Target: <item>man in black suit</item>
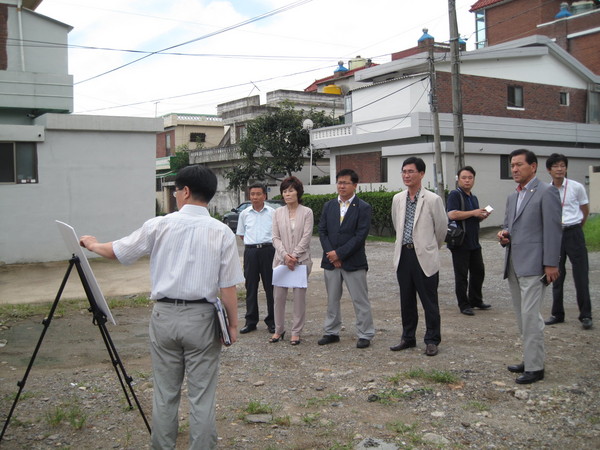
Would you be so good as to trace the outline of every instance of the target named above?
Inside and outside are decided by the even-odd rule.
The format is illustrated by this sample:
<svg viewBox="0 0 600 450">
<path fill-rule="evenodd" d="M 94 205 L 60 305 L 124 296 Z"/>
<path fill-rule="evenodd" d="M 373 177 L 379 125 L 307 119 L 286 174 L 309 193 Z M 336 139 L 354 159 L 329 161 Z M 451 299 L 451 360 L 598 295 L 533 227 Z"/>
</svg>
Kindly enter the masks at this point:
<svg viewBox="0 0 600 450">
<path fill-rule="evenodd" d="M 365 247 L 365 242 L 370 229 L 372 210 L 369 204 L 356 197 L 355 193 L 359 179 L 357 173 L 350 169 L 341 169 L 336 176 L 338 198 L 327 202 L 324 206 L 318 228 L 323 254 L 321 266 L 324 270 L 325 283 L 328 297 L 327 314 L 324 325 L 325 334 L 318 342 L 319 346 L 338 342 L 342 323 L 340 299 L 344 282 L 352 299 L 356 316 L 357 348 L 367 348 L 375 333 L 370 303 L 368 297 L 366 273 L 368 269 Z"/>
</svg>

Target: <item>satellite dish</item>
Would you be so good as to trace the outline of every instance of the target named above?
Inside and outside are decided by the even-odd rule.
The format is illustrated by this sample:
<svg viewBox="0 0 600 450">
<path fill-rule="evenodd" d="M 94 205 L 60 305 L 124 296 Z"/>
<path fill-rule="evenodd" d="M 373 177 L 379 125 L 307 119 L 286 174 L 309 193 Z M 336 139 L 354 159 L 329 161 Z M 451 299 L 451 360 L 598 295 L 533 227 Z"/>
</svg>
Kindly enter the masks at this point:
<svg viewBox="0 0 600 450">
<path fill-rule="evenodd" d="M 311 130 L 313 128 L 314 124 L 312 120 L 310 119 L 305 119 L 303 122 L 302 127 L 303 125 L 303 129 L 307 130 Z"/>
</svg>

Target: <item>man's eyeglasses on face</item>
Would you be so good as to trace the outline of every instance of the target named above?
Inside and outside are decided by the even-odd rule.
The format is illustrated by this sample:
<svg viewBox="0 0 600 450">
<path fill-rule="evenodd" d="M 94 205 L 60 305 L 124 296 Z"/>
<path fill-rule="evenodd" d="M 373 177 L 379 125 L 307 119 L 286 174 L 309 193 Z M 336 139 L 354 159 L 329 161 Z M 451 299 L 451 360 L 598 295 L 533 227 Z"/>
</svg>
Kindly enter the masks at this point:
<svg viewBox="0 0 600 450">
<path fill-rule="evenodd" d="M 412 175 L 418 173 L 416 170 L 403 170 L 402 173 L 404 175 Z"/>
<path fill-rule="evenodd" d="M 346 185 L 350 185 L 354 184 L 352 182 L 342 181 L 338 181 L 337 184 L 338 185 L 342 186 Z"/>
<path fill-rule="evenodd" d="M 566 165 L 562 164 L 556 164 L 551 166 L 552 169 L 566 169 L 567 167 Z"/>
<path fill-rule="evenodd" d="M 177 194 L 178 190 L 177 188 L 174 192 L 173 190 L 173 197 L 176 198 L 177 198 Z"/>
</svg>

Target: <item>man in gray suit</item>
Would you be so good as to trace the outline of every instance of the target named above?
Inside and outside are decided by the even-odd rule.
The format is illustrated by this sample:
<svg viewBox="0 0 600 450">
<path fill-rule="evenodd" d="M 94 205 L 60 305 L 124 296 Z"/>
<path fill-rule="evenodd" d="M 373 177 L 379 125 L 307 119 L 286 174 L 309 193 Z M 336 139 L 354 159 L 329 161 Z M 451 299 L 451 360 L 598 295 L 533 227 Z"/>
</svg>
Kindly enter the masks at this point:
<svg viewBox="0 0 600 450">
<path fill-rule="evenodd" d="M 513 304 L 519 329 L 522 336 L 524 357 L 522 363 L 508 366 L 508 370 L 515 373 L 523 373 L 515 381 L 519 384 L 529 384 L 544 379 L 544 320 L 540 312 L 541 305 L 546 286 L 559 277 L 558 267 L 560 255 L 562 229 L 561 224 L 561 205 L 557 189 L 536 179 L 537 157 L 533 152 L 525 149 L 518 149 L 510 154 L 511 169 L 514 181 L 518 184 L 516 192 L 508 196 L 503 230 L 498 233 L 498 238 L 502 246 L 506 247 L 504 278 L 508 278 Z"/>
</svg>

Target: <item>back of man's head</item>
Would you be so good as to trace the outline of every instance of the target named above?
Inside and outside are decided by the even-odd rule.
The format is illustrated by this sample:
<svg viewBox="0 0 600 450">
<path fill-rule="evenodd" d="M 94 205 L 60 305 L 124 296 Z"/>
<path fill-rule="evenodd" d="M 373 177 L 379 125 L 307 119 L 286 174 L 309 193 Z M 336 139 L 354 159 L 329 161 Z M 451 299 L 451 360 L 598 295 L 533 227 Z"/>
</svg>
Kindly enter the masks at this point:
<svg viewBox="0 0 600 450">
<path fill-rule="evenodd" d="M 182 189 L 186 186 L 188 187 L 194 200 L 209 203 L 215 194 L 217 189 L 217 178 L 213 172 L 208 168 L 200 165 L 190 165 L 180 170 L 176 176 L 175 185 L 178 189 Z"/>
</svg>

